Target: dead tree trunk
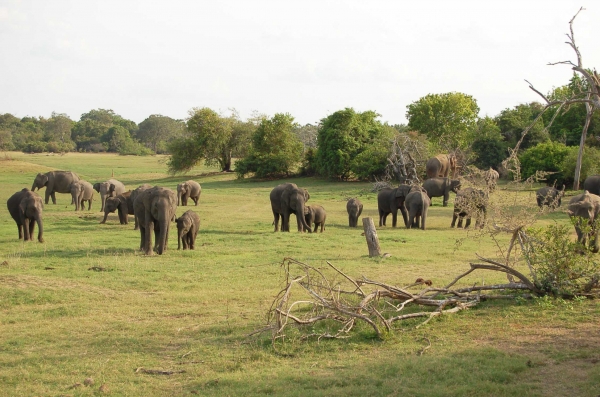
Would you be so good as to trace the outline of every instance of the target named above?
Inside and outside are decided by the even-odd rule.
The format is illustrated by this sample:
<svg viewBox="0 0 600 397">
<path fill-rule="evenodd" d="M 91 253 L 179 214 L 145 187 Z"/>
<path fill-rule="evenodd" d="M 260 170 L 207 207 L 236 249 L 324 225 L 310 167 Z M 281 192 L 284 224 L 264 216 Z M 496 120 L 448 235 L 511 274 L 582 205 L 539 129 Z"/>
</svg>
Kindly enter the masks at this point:
<svg viewBox="0 0 600 397">
<path fill-rule="evenodd" d="M 363 218 L 363 222 L 364 234 L 365 235 L 369 251 L 369 257 L 381 256 L 381 252 L 378 238 L 375 226 L 372 218 L 368 217 Z"/>
</svg>

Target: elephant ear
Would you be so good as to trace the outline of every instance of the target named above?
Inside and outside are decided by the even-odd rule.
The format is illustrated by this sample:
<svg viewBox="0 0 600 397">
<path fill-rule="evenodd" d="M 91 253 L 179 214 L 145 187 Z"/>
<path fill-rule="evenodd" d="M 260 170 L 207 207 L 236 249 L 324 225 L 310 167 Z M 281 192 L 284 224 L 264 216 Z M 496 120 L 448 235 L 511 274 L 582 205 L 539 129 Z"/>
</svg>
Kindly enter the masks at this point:
<svg viewBox="0 0 600 397">
<path fill-rule="evenodd" d="M 47 175 L 43 174 L 37 174 L 40 175 L 40 179 L 42 183 L 42 186 L 47 186 L 48 181 L 49 179 Z"/>
<path fill-rule="evenodd" d="M 310 195 L 307 189 L 302 189 L 305 199 L 305 201 L 308 201 L 310 199 Z"/>
<path fill-rule="evenodd" d="M 116 186 L 115 185 L 111 183 L 109 186 L 109 188 L 108 193 L 111 194 L 115 191 Z"/>
<path fill-rule="evenodd" d="M 101 185 L 100 183 L 96 183 L 93 185 L 93 189 L 96 190 L 99 194 L 100 190 L 100 185 Z"/>
</svg>

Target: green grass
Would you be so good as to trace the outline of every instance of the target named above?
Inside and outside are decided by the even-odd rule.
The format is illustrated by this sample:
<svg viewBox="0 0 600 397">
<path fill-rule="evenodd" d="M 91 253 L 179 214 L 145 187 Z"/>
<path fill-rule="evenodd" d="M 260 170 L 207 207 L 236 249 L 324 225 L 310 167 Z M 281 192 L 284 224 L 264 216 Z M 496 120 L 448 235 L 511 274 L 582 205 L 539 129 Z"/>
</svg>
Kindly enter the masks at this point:
<svg viewBox="0 0 600 397">
<path fill-rule="evenodd" d="M 567 302 L 543 300 L 487 303 L 459 314 L 435 319 L 417 330 L 411 322 L 382 341 L 375 338 L 371 329 L 360 325 L 350 339 L 302 342 L 292 340 L 274 350 L 267 335 L 249 338 L 245 335 L 263 326 L 272 300 L 282 285 L 281 260 L 287 256 L 321 267 L 327 259 L 351 276 L 383 280 L 402 286 L 421 276 L 439 286 L 450 281 L 480 255 L 497 256 L 495 246 L 487 239 L 467 239 L 459 246 L 456 241 L 467 236 L 466 231 L 449 229 L 453 207 L 441 207 L 441 199 L 435 199 L 429 215 L 427 231 L 384 228 L 378 230 L 382 250 L 392 255 L 387 259 L 370 259 L 361 229 L 348 229 L 345 198 L 358 195 L 365 206 L 364 215 L 378 219 L 376 197 L 367 183 L 340 183 L 308 178 L 290 180 L 311 191 L 310 203 L 323 205 L 329 213 L 324 234 L 274 233 L 268 194 L 280 181 L 238 181 L 233 174 L 216 173 L 216 169 L 197 167 L 186 176 L 168 176 L 163 156 L 141 158 L 103 154 L 32 155 L 9 153 L 13 161 L 0 161 L 0 198 L 4 203 L 11 194 L 31 184 L 36 174 L 52 169 L 74 170 L 91 183 L 115 177 L 132 189 L 145 182 L 173 188 L 181 181 L 193 178 L 203 186 L 199 207 L 178 207 L 178 215 L 191 208 L 199 213 L 202 222 L 195 251 L 176 251 L 176 233 L 172 233 L 167 253 L 148 257 L 138 254 L 139 235 L 131 225 L 119 225 L 117 215 L 110 215 L 106 225 L 100 225 L 99 200 L 94 201 L 92 211 L 74 212 L 68 195 L 57 194 L 57 204 L 44 206 L 45 244 L 19 242 L 16 227 L 4 205 L 0 207 L 0 264 L 0 305 L 0 395 L 100 395 L 99 386 L 106 383 L 110 395 L 144 396 L 155 395 L 254 395 L 325 396 L 382 395 L 447 396 L 598 395 L 600 380 L 600 336 L 598 332 L 599 307 L 595 301 Z M 465 280 L 463 284 L 504 282 L 500 274 L 476 274 Z M 150 375 L 134 371 L 138 368 L 186 371 L 168 375 Z M 569 222 L 564 212 L 546 215 L 540 223 Z M 94 386 L 69 388 L 88 377 L 95 378 Z M 425 347 L 424 336 L 433 344 L 421 357 L 416 354 Z M 99 272 L 88 269 L 95 266 L 108 270 Z"/>
</svg>

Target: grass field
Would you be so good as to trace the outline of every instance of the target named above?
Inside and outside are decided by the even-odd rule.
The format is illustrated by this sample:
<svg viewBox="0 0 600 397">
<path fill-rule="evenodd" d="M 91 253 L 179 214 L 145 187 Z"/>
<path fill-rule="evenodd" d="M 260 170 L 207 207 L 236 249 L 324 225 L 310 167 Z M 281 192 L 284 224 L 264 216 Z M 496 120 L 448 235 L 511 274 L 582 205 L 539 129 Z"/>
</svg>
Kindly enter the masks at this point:
<svg viewBox="0 0 600 397">
<path fill-rule="evenodd" d="M 137 251 L 139 236 L 132 224 L 121 226 L 115 213 L 102 226 L 98 195 L 90 211 L 75 213 L 68 194 L 57 194 L 57 204 L 44 206 L 45 243 L 18 241 L 16 227 L 4 204 L 0 208 L 0 396 L 80 396 L 99 395 L 132 396 L 201 395 L 352 396 L 400 395 L 419 396 L 600 396 L 600 307 L 596 301 L 571 301 L 536 299 L 531 301 L 483 303 L 474 309 L 435 319 L 417 330 L 411 322 L 383 340 L 376 339 L 370 327 L 359 327 L 348 340 L 289 341 L 289 355 L 273 350 L 269 335 L 246 336 L 263 325 L 273 298 L 283 285 L 282 259 L 287 256 L 319 267 L 327 260 L 353 277 L 365 276 L 401 286 L 423 276 L 440 287 L 465 270 L 477 253 L 493 257 L 497 255 L 492 241 L 466 239 L 460 246 L 455 243 L 467 235 L 464 231 L 449 229 L 453 207 L 441 207 L 441 199 L 435 199 L 429 214 L 427 231 L 384 228 L 378 230 L 381 248 L 392 257 L 370 259 L 361 229 L 350 230 L 345 207 L 346 198 L 358 195 L 366 207 L 362 214 L 378 220 L 376 197 L 367 183 L 341 183 L 309 178 L 289 180 L 310 191 L 310 203 L 323 205 L 329 214 L 324 234 L 274 233 L 268 192 L 281 181 L 242 181 L 214 169 L 198 167 L 185 176 L 169 177 L 162 157 L 134 157 L 103 154 L 32 155 L 10 153 L 0 159 L 0 200 L 4 202 L 15 192 L 31 185 L 36 174 L 54 169 L 72 170 L 92 183 L 110 178 L 112 173 L 130 189 L 146 182 L 175 189 L 178 182 L 193 178 L 203 186 L 199 207 L 178 207 L 178 215 L 191 208 L 199 213 L 202 222 L 195 251 L 176 251 L 176 232 L 172 232 L 168 251 L 164 255 L 144 256 Z M 464 284 L 504 282 L 500 274 L 473 274 Z M 569 222 L 564 212 L 545 215 L 540 224 Z M 146 374 L 138 368 L 173 371 L 172 375 Z M 417 355 L 426 344 L 425 337 L 432 343 L 423 355 Z M 82 385 L 89 376 L 95 380 L 93 386 Z M 95 266 L 108 270 L 99 272 L 88 269 Z"/>
</svg>

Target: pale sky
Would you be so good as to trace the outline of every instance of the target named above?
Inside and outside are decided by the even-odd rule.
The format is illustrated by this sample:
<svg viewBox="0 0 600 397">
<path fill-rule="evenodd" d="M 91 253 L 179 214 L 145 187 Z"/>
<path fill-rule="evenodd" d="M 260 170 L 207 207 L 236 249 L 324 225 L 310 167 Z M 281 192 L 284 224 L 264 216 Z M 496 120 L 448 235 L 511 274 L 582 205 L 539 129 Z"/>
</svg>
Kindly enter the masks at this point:
<svg viewBox="0 0 600 397">
<path fill-rule="evenodd" d="M 107 108 L 138 123 L 153 113 L 183 119 L 192 107 L 209 107 L 220 112 L 235 107 L 245 119 L 255 110 L 270 115 L 281 112 L 292 114 L 300 124 L 313 123 L 340 109 L 353 106 L 357 111 L 374 110 L 382 115 L 381 121 L 405 123 L 406 106 L 427 94 L 455 91 L 472 95 L 480 105 L 480 116 L 495 116 L 503 109 L 539 99 L 526 85 L 525 78 L 543 92 L 567 83 L 572 73 L 568 66 L 547 66 L 548 62 L 576 59 L 572 50 L 565 43 L 569 20 L 582 5 L 586 8 L 575 20 L 575 35 L 586 68 L 600 67 L 597 24 L 600 19 L 600 2 L 562 0 L 392 1 L 279 1 L 247 0 L 216 1 L 40 0 L 34 1 L 0 0 L 0 114 L 49 117 L 52 111 L 68 114 L 74 121 L 90 109 Z"/>
</svg>

